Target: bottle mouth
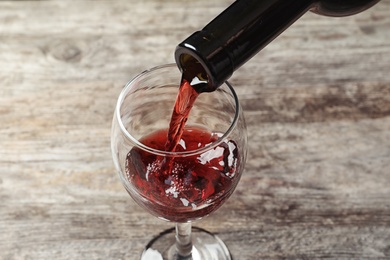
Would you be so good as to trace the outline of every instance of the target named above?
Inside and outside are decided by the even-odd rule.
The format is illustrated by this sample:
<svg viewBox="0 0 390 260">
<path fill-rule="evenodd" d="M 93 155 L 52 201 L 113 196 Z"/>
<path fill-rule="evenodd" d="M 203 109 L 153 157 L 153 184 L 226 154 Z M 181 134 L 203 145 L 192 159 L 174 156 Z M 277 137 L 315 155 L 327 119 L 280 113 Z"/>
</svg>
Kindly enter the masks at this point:
<svg viewBox="0 0 390 260">
<path fill-rule="evenodd" d="M 210 34 L 207 30 L 202 30 L 194 33 L 178 45 L 175 50 L 175 60 L 178 66 L 181 71 L 191 63 L 196 62 L 202 66 L 203 72 L 207 75 L 209 83 L 207 89 L 203 92 L 210 92 L 215 90 L 227 80 L 233 73 L 234 69 L 233 54 L 222 44 L 220 40 L 215 38 L 215 35 Z"/>
<path fill-rule="evenodd" d="M 187 50 L 181 54 L 178 49 L 176 55 L 176 62 L 181 72 L 182 72 L 183 78 L 190 79 L 190 80 L 196 77 L 203 79 L 208 84 L 204 84 L 202 88 L 196 88 L 197 93 L 207 92 L 211 92 L 215 90 L 216 86 L 215 77 L 211 76 L 213 75 L 209 68 L 203 60 L 195 52 L 190 54 Z"/>
<path fill-rule="evenodd" d="M 129 132 L 124 123 L 122 119 L 121 112 L 123 105 L 125 99 L 135 85 L 141 80 L 148 77 L 153 77 L 153 74 L 159 71 L 177 69 L 175 64 L 168 64 L 164 65 L 158 66 L 142 72 L 136 76 L 126 84 L 124 88 L 121 92 L 118 99 L 115 110 L 115 116 L 118 123 L 121 131 L 128 140 L 135 146 L 147 152 L 158 155 L 162 156 L 171 157 L 182 157 L 191 156 L 205 152 L 218 146 L 226 140 L 231 134 L 235 128 L 237 124 L 239 116 L 240 110 L 239 101 L 237 95 L 232 87 L 229 82 L 225 82 L 226 88 L 216 90 L 219 91 L 224 91 L 230 93 L 232 96 L 234 101 L 235 109 L 233 118 L 229 126 L 225 132 L 215 141 L 204 147 L 198 149 L 187 151 L 170 151 L 160 150 L 150 147 L 146 145 L 141 142 Z M 178 86 L 180 82 L 180 77 L 178 77 L 177 84 Z M 167 122 L 167 127 L 169 127 L 169 122 Z"/>
</svg>

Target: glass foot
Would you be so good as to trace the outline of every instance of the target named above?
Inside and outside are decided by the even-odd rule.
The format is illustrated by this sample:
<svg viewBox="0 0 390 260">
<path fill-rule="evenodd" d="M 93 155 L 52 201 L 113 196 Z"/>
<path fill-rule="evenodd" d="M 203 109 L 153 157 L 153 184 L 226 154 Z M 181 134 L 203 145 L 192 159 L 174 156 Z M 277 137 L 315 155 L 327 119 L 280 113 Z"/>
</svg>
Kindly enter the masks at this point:
<svg viewBox="0 0 390 260">
<path fill-rule="evenodd" d="M 193 227 L 191 232 L 193 246 L 191 255 L 187 257 L 178 256 L 176 253 L 175 240 L 176 242 L 175 234 L 176 236 L 175 228 L 168 229 L 160 234 L 148 243 L 141 256 L 141 260 L 232 260 L 232 257 L 228 249 L 221 239 L 220 239 L 215 235 L 201 228 Z"/>
</svg>

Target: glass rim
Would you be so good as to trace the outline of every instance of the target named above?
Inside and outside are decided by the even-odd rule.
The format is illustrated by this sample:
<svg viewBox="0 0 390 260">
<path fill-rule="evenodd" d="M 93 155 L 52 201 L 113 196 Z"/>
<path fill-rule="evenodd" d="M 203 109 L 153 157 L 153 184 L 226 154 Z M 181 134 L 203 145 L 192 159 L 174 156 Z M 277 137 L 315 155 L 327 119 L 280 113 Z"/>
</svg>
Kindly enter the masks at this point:
<svg viewBox="0 0 390 260">
<path fill-rule="evenodd" d="M 129 132 L 123 124 L 120 112 L 122 105 L 126 95 L 134 82 L 141 78 L 158 70 L 167 68 L 178 67 L 174 62 L 173 63 L 161 65 L 145 70 L 134 77 L 129 81 L 125 85 L 118 98 L 115 110 L 116 118 L 122 133 L 137 147 L 143 150 L 156 155 L 164 156 L 177 157 L 181 157 L 190 156 L 202 153 L 214 148 L 223 143 L 226 138 L 230 135 L 235 128 L 237 124 L 240 111 L 240 107 L 238 97 L 236 93 L 230 83 L 226 80 L 224 83 L 230 91 L 233 97 L 235 105 L 235 113 L 233 119 L 228 128 L 217 140 L 209 144 L 204 147 L 198 149 L 187 151 L 168 151 L 155 149 L 148 146 L 139 141 L 132 135 Z M 166 126 L 169 127 L 169 124 Z"/>
</svg>

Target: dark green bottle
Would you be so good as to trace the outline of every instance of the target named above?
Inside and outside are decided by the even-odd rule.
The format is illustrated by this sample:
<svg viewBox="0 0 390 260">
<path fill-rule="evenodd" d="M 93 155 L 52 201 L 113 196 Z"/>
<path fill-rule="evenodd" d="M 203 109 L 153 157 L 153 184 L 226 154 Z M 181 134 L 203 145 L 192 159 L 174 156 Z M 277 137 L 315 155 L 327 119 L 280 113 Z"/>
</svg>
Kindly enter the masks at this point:
<svg viewBox="0 0 390 260">
<path fill-rule="evenodd" d="M 198 92 L 212 92 L 231 76 L 233 72 L 251 58 L 309 10 L 322 15 L 338 17 L 352 15 L 364 11 L 380 1 L 378 0 L 257 0 L 237 0 L 201 30 L 194 33 L 178 45 L 175 51 L 176 62 L 183 74 L 183 78 L 190 82 L 195 78 L 205 83 L 194 86 Z"/>
</svg>

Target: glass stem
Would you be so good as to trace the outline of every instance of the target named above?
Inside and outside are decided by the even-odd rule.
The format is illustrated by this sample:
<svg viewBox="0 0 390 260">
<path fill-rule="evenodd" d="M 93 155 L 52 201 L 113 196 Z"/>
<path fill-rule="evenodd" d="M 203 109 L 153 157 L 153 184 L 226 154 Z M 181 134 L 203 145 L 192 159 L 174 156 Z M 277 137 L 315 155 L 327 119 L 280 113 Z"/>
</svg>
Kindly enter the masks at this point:
<svg viewBox="0 0 390 260">
<path fill-rule="evenodd" d="M 190 223 L 176 223 L 176 248 L 179 259 L 191 259 L 192 245 L 191 234 L 192 224 Z"/>
</svg>

